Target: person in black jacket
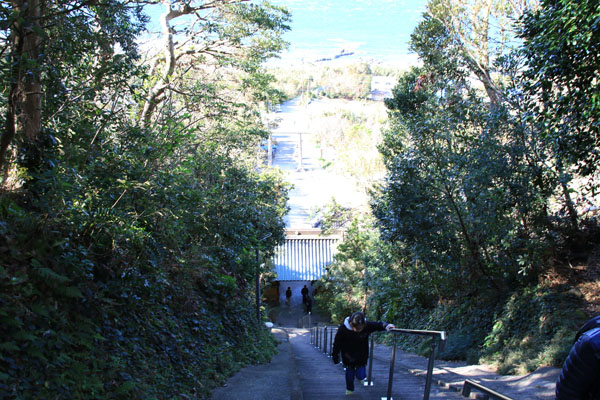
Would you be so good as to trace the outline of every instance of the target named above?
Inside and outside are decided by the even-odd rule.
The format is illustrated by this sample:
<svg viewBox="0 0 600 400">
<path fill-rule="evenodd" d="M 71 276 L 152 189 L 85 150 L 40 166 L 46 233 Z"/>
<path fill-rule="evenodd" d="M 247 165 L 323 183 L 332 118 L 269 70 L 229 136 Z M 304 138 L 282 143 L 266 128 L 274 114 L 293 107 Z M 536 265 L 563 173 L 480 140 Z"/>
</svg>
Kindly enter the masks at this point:
<svg viewBox="0 0 600 400">
<path fill-rule="evenodd" d="M 569 354 L 563 365 L 561 372 L 556 385 L 556 400 L 600 400 L 600 316 L 596 316 L 584 324 L 577 333 L 575 339 L 575 343 L 571 349 Z"/>
<path fill-rule="evenodd" d="M 332 359 L 335 365 L 339 363 L 339 354 L 341 351 L 342 361 L 346 369 L 345 375 L 346 383 L 346 394 L 352 394 L 354 391 L 354 379 L 363 380 L 366 376 L 366 366 L 369 354 L 368 341 L 369 335 L 373 332 L 394 329 L 394 325 L 383 322 L 375 322 L 367 321 L 362 312 L 355 312 L 342 323 L 339 327 L 334 340 Z"/>
<path fill-rule="evenodd" d="M 307 299 L 309 295 L 309 290 L 305 284 L 304 286 L 301 290 L 302 300 L 303 304 L 306 304 Z"/>
<path fill-rule="evenodd" d="M 292 293 L 291 289 L 292 288 L 288 287 L 285 293 L 286 299 L 286 304 L 289 308 L 291 299 Z"/>
</svg>

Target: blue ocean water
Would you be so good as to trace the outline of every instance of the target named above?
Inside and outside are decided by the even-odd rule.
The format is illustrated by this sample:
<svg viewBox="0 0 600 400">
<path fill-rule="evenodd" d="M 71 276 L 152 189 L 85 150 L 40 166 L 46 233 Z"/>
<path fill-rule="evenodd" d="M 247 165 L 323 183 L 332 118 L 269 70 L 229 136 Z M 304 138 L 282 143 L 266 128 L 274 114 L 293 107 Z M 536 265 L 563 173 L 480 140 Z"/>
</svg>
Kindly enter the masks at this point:
<svg viewBox="0 0 600 400">
<path fill-rule="evenodd" d="M 409 58 L 408 42 L 411 34 L 421 19 L 428 0 L 269 0 L 274 4 L 286 7 L 292 14 L 291 30 L 283 36 L 290 44 L 289 50 L 282 54 L 282 59 L 301 59 L 305 61 L 314 61 L 324 58 L 332 58 L 342 53 L 353 53 L 352 58 L 370 58 L 385 61 Z M 149 31 L 160 32 L 159 17 L 164 11 L 164 5 L 159 4 L 145 7 L 151 18 Z M 258 3 L 262 0 L 250 0 Z"/>
<path fill-rule="evenodd" d="M 427 0 L 272 0 L 273 4 L 282 5 L 288 8 L 292 14 L 291 31 L 286 33 L 285 38 L 290 44 L 290 49 L 282 56 L 310 60 L 331 57 L 342 52 L 347 53 L 352 52 L 355 56 L 385 60 L 401 58 L 409 54 L 408 43 L 411 34 L 422 17 Z"/>
</svg>

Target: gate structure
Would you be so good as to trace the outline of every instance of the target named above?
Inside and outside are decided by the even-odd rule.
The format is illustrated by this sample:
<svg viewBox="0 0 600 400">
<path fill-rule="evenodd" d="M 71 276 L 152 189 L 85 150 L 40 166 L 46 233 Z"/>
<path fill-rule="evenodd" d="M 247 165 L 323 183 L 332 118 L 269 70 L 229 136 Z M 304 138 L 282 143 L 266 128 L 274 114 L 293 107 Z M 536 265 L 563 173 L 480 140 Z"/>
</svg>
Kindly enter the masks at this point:
<svg viewBox="0 0 600 400">
<path fill-rule="evenodd" d="M 299 305 L 307 312 L 304 294 L 307 293 L 309 298 L 314 299 L 315 291 L 313 284 L 325 273 L 327 268 L 333 261 L 338 243 L 344 239 L 341 231 L 328 235 L 323 235 L 320 229 L 309 228 L 311 229 L 286 229 L 286 240 L 276 250 L 272 260 L 276 276 L 274 284 L 271 286 L 269 300 L 279 304 L 287 304 L 291 306 L 291 310 L 300 310 Z M 292 293 L 289 303 L 286 299 L 285 293 L 289 289 Z"/>
<path fill-rule="evenodd" d="M 321 229 L 306 229 L 298 230 L 288 229 L 286 232 L 286 238 L 284 243 L 277 248 L 273 260 L 275 271 L 277 275 L 276 281 L 298 281 L 309 282 L 318 280 L 325 272 L 327 266 L 332 263 L 337 245 L 342 239 L 341 233 L 337 233 L 325 236 L 321 234 Z"/>
</svg>

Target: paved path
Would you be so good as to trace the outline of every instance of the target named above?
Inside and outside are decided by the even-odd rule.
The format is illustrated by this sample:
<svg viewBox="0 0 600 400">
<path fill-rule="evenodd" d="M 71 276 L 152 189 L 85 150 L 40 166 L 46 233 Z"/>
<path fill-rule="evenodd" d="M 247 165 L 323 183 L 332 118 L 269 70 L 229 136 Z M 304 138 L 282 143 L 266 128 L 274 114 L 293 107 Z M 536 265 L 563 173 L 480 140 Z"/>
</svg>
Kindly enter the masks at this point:
<svg viewBox="0 0 600 400">
<path fill-rule="evenodd" d="M 239 399 L 250 400 L 302 400 L 302 395 L 299 384 L 294 358 L 287 333 L 283 328 L 273 328 L 272 333 L 279 342 L 278 352 L 269 363 L 249 366 L 243 369 L 230 378 L 225 386 L 216 389 L 212 395 L 211 400 L 235 400 Z"/>
</svg>

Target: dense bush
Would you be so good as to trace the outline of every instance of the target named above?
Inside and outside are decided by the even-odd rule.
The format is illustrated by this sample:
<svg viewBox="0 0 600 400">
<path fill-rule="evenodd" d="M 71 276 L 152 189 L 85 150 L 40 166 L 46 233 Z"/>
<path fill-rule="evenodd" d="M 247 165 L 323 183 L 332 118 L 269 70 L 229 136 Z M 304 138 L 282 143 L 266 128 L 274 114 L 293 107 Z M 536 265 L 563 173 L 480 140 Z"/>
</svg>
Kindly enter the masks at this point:
<svg viewBox="0 0 600 400">
<path fill-rule="evenodd" d="M 502 311 L 494 317 L 494 324 L 483 344 L 482 361 L 497 367 L 500 373 L 525 373 L 530 372 L 544 365 L 561 366 L 571 347 L 576 333 L 579 328 L 588 318 L 582 310 L 582 299 L 565 287 L 550 288 L 546 287 L 532 287 L 514 292 L 503 307 Z"/>
<path fill-rule="evenodd" d="M 204 398 L 242 365 L 270 360 L 276 344 L 254 312 L 254 276 L 261 268 L 256 256 L 269 257 L 282 239 L 288 187 L 277 173 L 258 171 L 255 149 L 266 133 L 259 119 L 260 104 L 275 95 L 261 61 L 282 48 L 281 33 L 289 15 L 278 7 L 224 1 L 210 4 L 211 16 L 187 30 L 195 41 L 184 47 L 160 46 L 167 54 L 146 53 L 157 60 L 151 65 L 142 58 L 137 44 L 146 20 L 141 4 L 110 0 L 98 3 L 58 2 L 0 5 L 5 21 L 1 38 L 5 55 L 0 63 L 2 126 L 0 151 L 0 399 L 135 399 Z M 212 58 L 195 50 L 214 48 L 229 43 L 227 54 Z M 170 16 L 167 23 L 173 24 L 173 15 L 202 17 L 188 4 Z M 168 29 L 162 39 L 169 44 L 175 29 Z"/>
</svg>

